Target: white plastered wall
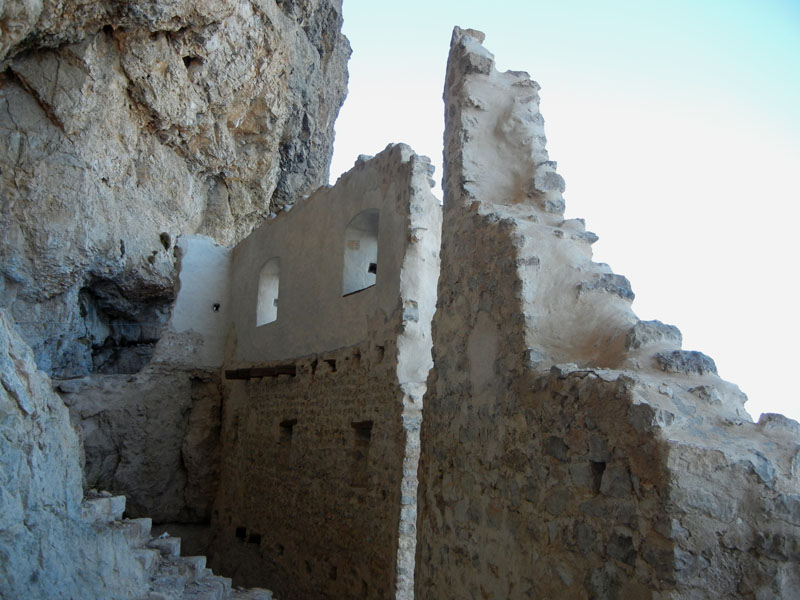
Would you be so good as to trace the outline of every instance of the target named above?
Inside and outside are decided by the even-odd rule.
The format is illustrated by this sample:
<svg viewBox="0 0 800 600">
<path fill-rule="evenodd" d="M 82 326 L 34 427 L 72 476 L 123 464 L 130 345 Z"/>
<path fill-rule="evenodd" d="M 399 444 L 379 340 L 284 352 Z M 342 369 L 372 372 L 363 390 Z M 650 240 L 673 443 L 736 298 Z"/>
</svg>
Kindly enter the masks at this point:
<svg viewBox="0 0 800 600">
<path fill-rule="evenodd" d="M 174 367 L 195 368 L 205 368 L 220 367 L 223 362 L 225 344 L 230 326 L 230 284 L 231 248 L 218 245 L 211 238 L 200 235 L 180 236 L 177 242 L 179 257 L 179 290 L 170 318 L 157 345 L 152 364 L 166 364 Z"/>
<path fill-rule="evenodd" d="M 256 230 L 234 249 L 231 285 L 232 321 L 236 337 L 236 346 L 229 361 L 238 364 L 287 359 L 350 346 L 369 338 L 371 320 L 377 319 L 376 326 L 380 325 L 396 311 L 401 302 L 401 270 L 409 242 L 409 204 L 410 184 L 408 177 L 399 177 L 400 167 L 414 156 L 413 150 L 403 145 L 394 145 L 370 161 L 360 161 L 331 188 L 323 188 Z M 378 268 L 374 286 L 343 297 L 343 277 L 345 257 L 345 231 L 355 216 L 370 210 L 378 210 Z M 256 325 L 259 273 L 265 262 L 272 258 L 280 258 L 279 306 L 276 320 L 261 326 Z M 430 210 L 439 211 L 434 197 L 425 189 L 430 198 Z"/>
</svg>

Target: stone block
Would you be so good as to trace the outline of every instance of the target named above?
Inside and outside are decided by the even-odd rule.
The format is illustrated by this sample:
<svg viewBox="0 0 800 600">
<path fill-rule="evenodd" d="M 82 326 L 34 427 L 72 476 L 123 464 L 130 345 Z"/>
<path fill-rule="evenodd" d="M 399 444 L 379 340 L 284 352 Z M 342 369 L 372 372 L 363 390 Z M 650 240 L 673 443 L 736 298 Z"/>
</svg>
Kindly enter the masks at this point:
<svg viewBox="0 0 800 600">
<path fill-rule="evenodd" d="M 660 352 L 655 355 L 656 362 L 663 371 L 671 373 L 677 373 L 689 375 L 695 374 L 700 375 L 711 373 L 716 374 L 717 370 L 714 361 L 709 357 L 701 352 L 677 350 L 669 352 Z"/>
<path fill-rule="evenodd" d="M 640 321 L 635 324 L 627 334 L 626 341 L 626 349 L 630 350 L 634 350 L 650 346 L 663 345 L 667 345 L 680 348 L 682 343 L 682 335 L 678 328 L 672 325 L 665 324 L 657 320 Z"/>
</svg>

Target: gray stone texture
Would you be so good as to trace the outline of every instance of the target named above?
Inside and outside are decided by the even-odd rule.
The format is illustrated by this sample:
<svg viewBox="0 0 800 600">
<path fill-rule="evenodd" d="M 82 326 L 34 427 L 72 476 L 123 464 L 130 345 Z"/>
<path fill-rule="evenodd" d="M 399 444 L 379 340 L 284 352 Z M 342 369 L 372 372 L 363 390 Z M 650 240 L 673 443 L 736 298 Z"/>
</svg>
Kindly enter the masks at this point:
<svg viewBox="0 0 800 600">
<path fill-rule="evenodd" d="M 107 490 L 128 497 L 128 515 L 134 517 L 150 517 L 157 522 L 208 522 L 219 476 L 218 467 L 221 394 L 216 374 L 201 373 L 145 371 L 134 376 L 117 375 L 95 376 L 58 382 L 57 387 L 69 409 L 83 441 L 85 478 L 87 487 Z"/>
<path fill-rule="evenodd" d="M 110 521 L 120 518 L 125 505 L 123 497 L 115 503 L 108 499 L 84 502 L 78 437 L 70 425 L 67 408 L 52 390 L 49 378 L 37 369 L 30 349 L 15 332 L 4 310 L 0 310 L 0 363 L 2 367 L 2 384 L 0 388 L 0 597 L 11 599 L 22 598 L 79 598 L 83 599 L 134 598 L 145 589 L 147 579 L 127 542 L 123 531 L 104 526 Z"/>
<path fill-rule="evenodd" d="M 335 118 L 345 96 L 349 45 L 341 33 L 341 0 L 255 1 L 96 2 L 41 0 L 11 0 L 0 7 L 0 186 L 3 192 L 0 208 L 0 305 L 8 307 L 41 368 L 55 376 L 137 372 L 148 361 L 175 296 L 174 240 L 181 234 L 202 233 L 228 245 L 241 239 L 269 215 L 327 183 Z"/>
</svg>

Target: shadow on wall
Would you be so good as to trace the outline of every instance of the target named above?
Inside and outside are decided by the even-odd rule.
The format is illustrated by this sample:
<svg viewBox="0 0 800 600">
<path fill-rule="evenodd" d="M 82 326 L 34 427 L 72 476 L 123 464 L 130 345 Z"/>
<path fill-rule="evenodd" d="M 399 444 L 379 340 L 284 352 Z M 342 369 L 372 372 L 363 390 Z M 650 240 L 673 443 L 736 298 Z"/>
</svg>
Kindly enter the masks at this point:
<svg viewBox="0 0 800 600">
<path fill-rule="evenodd" d="M 345 235 L 343 282 L 342 295 L 346 296 L 375 285 L 377 272 L 378 238 L 379 210 L 366 210 L 355 216 L 346 227 Z"/>
<path fill-rule="evenodd" d="M 259 326 L 273 322 L 277 320 L 280 271 L 280 258 L 276 257 L 267 261 L 261 270 L 259 278 L 257 313 L 257 318 L 256 325 Z"/>
</svg>

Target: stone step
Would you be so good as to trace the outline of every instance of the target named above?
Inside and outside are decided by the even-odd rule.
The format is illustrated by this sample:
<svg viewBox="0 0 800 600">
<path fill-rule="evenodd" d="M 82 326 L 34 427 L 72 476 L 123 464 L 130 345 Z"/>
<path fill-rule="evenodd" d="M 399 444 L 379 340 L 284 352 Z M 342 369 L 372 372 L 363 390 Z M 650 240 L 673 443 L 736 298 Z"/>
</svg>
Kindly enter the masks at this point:
<svg viewBox="0 0 800 600">
<path fill-rule="evenodd" d="M 247 588 L 249 589 L 240 588 L 234 590 L 229 598 L 232 600 L 274 600 L 272 592 L 269 590 L 261 588 Z"/>
<path fill-rule="evenodd" d="M 178 564 L 181 565 L 182 569 L 187 575 L 188 580 L 192 582 L 202 580 L 208 577 L 207 571 L 211 570 L 206 568 L 206 556 L 182 556 L 177 559 Z"/>
<path fill-rule="evenodd" d="M 163 565 L 159 567 L 157 576 L 151 578 L 150 583 L 151 593 L 159 593 L 171 600 L 182 598 L 188 583 L 183 575 L 173 572 L 163 573 Z"/>
<path fill-rule="evenodd" d="M 194 582 L 187 586 L 184 596 L 184 600 L 226 600 L 231 597 L 231 579 L 212 575 Z"/>
<path fill-rule="evenodd" d="M 155 549 L 141 548 L 133 549 L 133 553 L 136 559 L 141 565 L 144 570 L 149 573 L 154 573 L 159 563 L 160 557 L 160 552 Z"/>
<path fill-rule="evenodd" d="M 172 600 L 169 595 L 163 594 L 159 592 L 151 591 L 146 595 L 139 598 L 136 600 Z"/>
<path fill-rule="evenodd" d="M 81 507 L 83 520 L 92 523 L 107 523 L 121 520 L 126 506 L 126 500 L 125 496 L 99 496 L 101 497 L 85 498 Z"/>
<path fill-rule="evenodd" d="M 143 546 L 151 539 L 152 519 L 148 518 L 137 518 L 133 519 L 123 519 L 121 523 L 125 530 L 127 538 L 132 546 Z"/>
<path fill-rule="evenodd" d="M 176 559 L 180 557 L 180 549 L 181 543 L 180 538 L 176 537 L 166 536 L 151 539 L 147 544 L 148 549 L 149 548 L 157 549 L 164 558 Z"/>
</svg>

